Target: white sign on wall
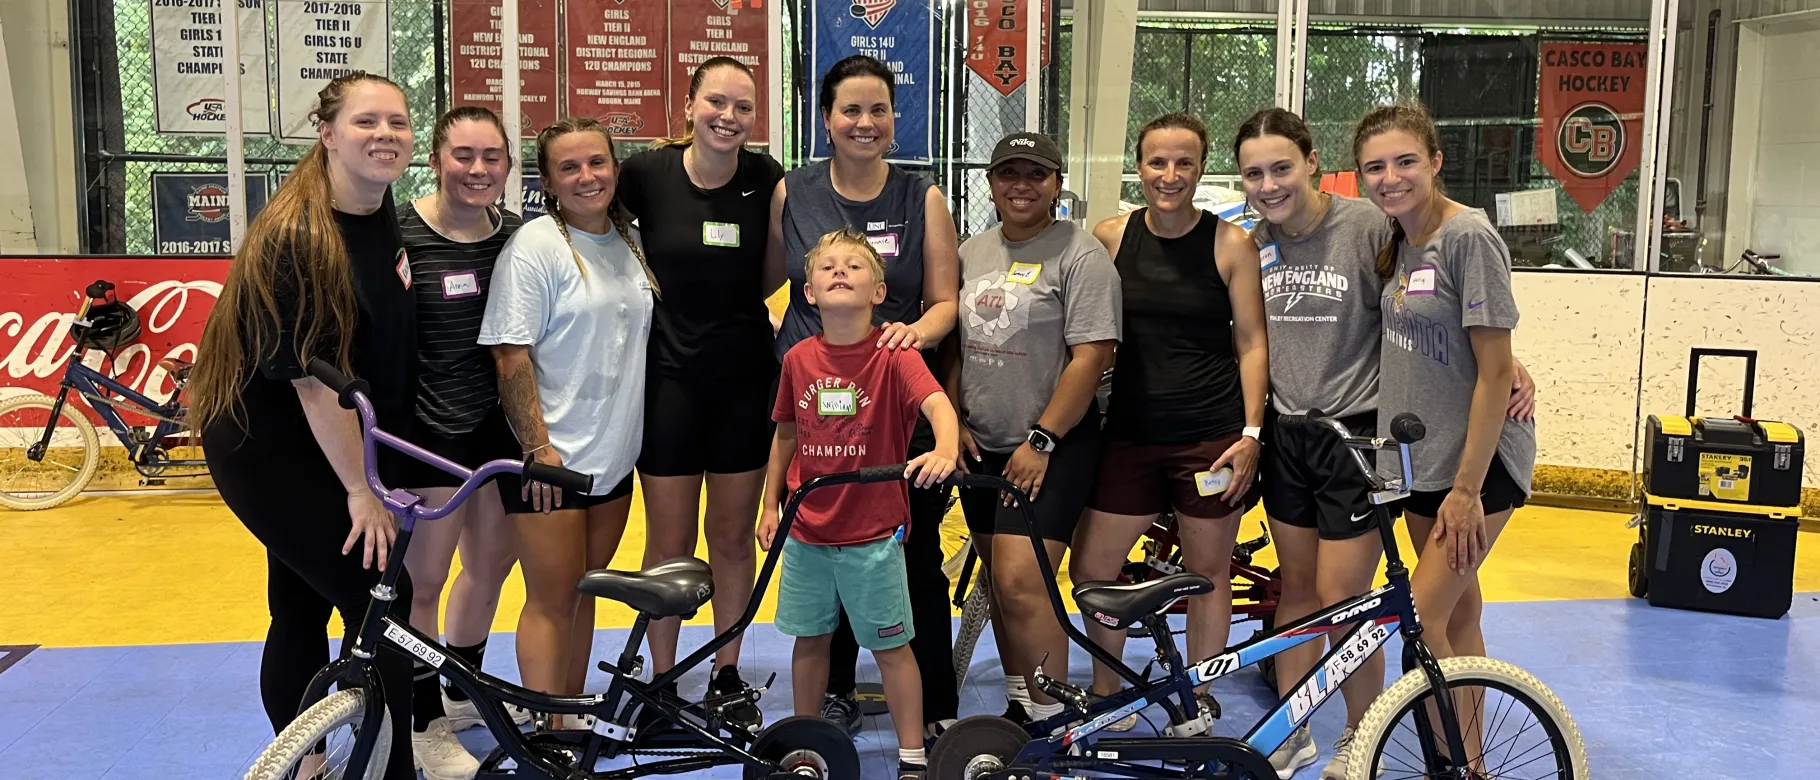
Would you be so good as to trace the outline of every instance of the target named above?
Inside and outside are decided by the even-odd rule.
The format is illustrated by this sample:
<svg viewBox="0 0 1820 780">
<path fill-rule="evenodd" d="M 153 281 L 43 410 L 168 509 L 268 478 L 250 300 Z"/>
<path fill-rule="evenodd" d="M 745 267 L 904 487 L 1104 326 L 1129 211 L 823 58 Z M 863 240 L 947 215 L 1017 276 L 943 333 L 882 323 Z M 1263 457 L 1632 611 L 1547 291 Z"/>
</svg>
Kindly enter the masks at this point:
<svg viewBox="0 0 1820 780">
<path fill-rule="evenodd" d="M 227 6 L 220 0 L 150 0 L 150 14 L 156 130 L 166 134 L 224 134 L 227 121 L 224 72 Z M 239 11 L 242 127 L 245 134 L 270 133 L 270 95 L 267 69 L 266 0 L 237 0 Z"/>
<path fill-rule="evenodd" d="M 389 3 L 364 0 L 277 0 L 278 127 L 281 139 L 288 141 L 310 141 L 318 137 L 310 116 L 315 107 L 318 91 L 333 79 L 359 70 L 389 77 Z"/>
</svg>

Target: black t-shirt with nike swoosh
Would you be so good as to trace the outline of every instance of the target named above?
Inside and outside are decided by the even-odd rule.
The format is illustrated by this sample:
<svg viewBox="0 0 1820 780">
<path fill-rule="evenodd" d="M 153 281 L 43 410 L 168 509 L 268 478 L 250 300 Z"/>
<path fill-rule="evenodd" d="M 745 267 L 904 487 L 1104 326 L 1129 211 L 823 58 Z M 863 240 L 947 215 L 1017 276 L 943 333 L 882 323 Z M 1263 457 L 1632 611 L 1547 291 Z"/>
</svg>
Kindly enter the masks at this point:
<svg viewBox="0 0 1820 780">
<path fill-rule="evenodd" d="M 772 157 L 747 150 L 740 151 L 737 174 L 725 185 L 709 190 L 693 185 L 683 164 L 685 146 L 672 146 L 640 152 L 622 163 L 616 194 L 638 220 L 647 258 L 662 288 L 649 343 L 649 368 L 673 376 L 689 378 L 750 378 L 768 383 L 776 368 L 762 279 L 771 197 L 784 172 Z"/>
</svg>

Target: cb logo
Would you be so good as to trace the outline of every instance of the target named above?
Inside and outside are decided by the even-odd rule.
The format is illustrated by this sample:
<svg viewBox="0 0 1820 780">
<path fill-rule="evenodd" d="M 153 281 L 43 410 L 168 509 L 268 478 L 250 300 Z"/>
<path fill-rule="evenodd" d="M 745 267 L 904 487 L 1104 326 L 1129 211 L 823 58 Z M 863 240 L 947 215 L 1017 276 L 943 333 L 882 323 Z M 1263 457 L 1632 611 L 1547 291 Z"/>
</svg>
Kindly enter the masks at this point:
<svg viewBox="0 0 1820 780">
<path fill-rule="evenodd" d="M 1558 128 L 1556 141 L 1559 157 L 1573 173 L 1581 177 L 1592 178 L 1602 176 L 1614 168 L 1624 152 L 1626 140 L 1623 122 L 1613 109 L 1601 103 L 1584 103 L 1570 111 Z"/>
</svg>

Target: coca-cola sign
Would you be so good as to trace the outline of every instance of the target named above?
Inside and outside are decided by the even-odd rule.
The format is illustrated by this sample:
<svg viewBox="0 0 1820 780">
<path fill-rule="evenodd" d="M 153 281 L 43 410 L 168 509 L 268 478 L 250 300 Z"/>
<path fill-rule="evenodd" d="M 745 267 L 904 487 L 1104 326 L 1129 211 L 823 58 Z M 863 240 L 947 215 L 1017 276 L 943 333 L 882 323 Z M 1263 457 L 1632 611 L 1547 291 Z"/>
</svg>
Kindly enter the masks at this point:
<svg viewBox="0 0 1820 780">
<path fill-rule="evenodd" d="M 115 283 L 117 297 L 139 312 L 142 330 L 136 342 L 118 351 L 110 360 L 100 351 L 91 351 L 82 358 L 91 367 L 102 369 L 132 389 L 162 402 L 174 390 L 166 372 L 156 365 L 164 357 L 193 360 L 205 324 L 228 272 L 228 258 L 89 258 L 9 257 L 0 260 L 0 275 L 5 276 L 8 293 L 0 307 L 0 399 L 31 391 L 54 396 L 75 345 L 68 332 L 83 301 L 83 290 L 96 279 Z M 150 424 L 148 419 L 126 413 L 128 424 Z M 101 422 L 85 404 L 78 404 L 96 423 Z"/>
</svg>

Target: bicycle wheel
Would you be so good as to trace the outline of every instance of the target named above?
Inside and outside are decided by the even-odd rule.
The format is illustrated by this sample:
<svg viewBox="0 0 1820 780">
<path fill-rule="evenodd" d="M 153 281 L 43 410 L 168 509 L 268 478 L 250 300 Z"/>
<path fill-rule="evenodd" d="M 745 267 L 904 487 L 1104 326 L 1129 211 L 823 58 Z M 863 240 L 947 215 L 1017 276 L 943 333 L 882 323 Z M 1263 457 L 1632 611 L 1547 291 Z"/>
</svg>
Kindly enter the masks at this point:
<svg viewBox="0 0 1820 780">
<path fill-rule="evenodd" d="M 1484 777 L 1519 779 L 1583 780 L 1589 776 L 1583 737 L 1566 708 L 1554 693 L 1529 673 L 1509 663 L 1482 657 L 1454 657 L 1438 662 L 1455 701 L 1476 703 L 1471 713 L 1461 713 L 1462 731 L 1474 769 Z M 1408 672 L 1376 699 L 1361 721 L 1347 766 L 1347 780 L 1375 780 L 1379 777 L 1418 778 L 1431 777 L 1425 757 L 1428 753 L 1418 732 L 1417 719 L 1428 719 L 1433 696 L 1427 677 L 1420 669 Z"/>
<path fill-rule="evenodd" d="M 336 691 L 307 709 L 285 728 L 261 754 L 244 776 L 244 780 L 289 780 L 300 777 L 325 780 L 348 780 L 346 762 L 350 760 L 357 735 L 366 713 L 367 697 L 362 689 Z M 363 776 L 364 780 L 378 780 L 384 775 L 392 739 L 391 718 L 389 712 L 384 715 L 368 765 Z M 314 756 L 323 757 L 319 773 L 298 773 L 299 766 Z"/>
<path fill-rule="evenodd" d="M 99 463 L 100 443 L 95 428 L 73 402 L 66 401 L 56 415 L 55 426 L 51 427 L 54 399 L 34 393 L 0 402 L 0 506 L 23 511 L 48 509 L 63 504 L 80 493 L 92 479 Z M 38 460 L 31 459 L 32 451 L 42 442 L 47 444 Z M 47 427 L 51 428 L 50 439 L 43 439 Z"/>
</svg>

